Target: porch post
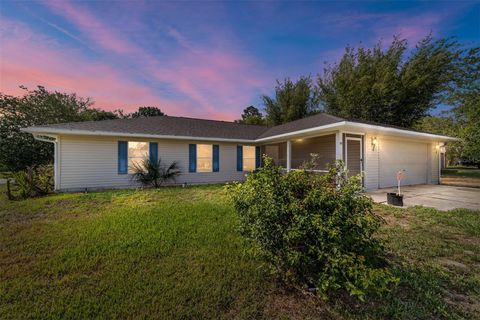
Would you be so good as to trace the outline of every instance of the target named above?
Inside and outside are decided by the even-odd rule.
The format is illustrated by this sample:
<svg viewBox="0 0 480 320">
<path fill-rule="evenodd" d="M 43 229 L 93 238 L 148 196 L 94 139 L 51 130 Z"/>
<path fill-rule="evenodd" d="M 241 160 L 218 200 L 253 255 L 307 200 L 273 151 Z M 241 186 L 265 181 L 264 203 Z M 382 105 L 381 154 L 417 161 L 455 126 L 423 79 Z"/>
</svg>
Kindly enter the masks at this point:
<svg viewBox="0 0 480 320">
<path fill-rule="evenodd" d="M 335 147 L 336 153 L 335 151 L 336 156 L 335 160 L 343 160 L 343 132 L 341 131 L 337 131 L 335 137 Z"/>
<path fill-rule="evenodd" d="M 288 173 L 291 169 L 291 140 L 287 140 L 287 146 L 286 144 L 287 151 L 286 149 L 287 159 L 287 163 L 286 168 Z"/>
</svg>

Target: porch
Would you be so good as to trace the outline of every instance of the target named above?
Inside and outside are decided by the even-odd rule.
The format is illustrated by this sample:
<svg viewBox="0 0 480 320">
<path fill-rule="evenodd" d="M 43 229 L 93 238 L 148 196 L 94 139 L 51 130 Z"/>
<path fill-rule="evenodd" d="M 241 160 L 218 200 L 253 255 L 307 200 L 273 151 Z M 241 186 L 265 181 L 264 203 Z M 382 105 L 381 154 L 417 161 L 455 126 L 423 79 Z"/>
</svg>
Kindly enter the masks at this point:
<svg viewBox="0 0 480 320">
<path fill-rule="evenodd" d="M 318 134 L 314 136 L 299 137 L 267 144 L 261 146 L 261 152 L 273 159 L 275 164 L 283 167 L 288 171 L 301 168 L 305 162 L 311 160 L 311 154 L 317 154 L 318 158 L 314 170 L 322 171 L 326 170 L 328 164 L 338 160 L 344 160 L 350 175 L 355 175 L 359 174 L 363 171 L 364 135 L 362 134 L 345 133 L 340 131 Z"/>
</svg>

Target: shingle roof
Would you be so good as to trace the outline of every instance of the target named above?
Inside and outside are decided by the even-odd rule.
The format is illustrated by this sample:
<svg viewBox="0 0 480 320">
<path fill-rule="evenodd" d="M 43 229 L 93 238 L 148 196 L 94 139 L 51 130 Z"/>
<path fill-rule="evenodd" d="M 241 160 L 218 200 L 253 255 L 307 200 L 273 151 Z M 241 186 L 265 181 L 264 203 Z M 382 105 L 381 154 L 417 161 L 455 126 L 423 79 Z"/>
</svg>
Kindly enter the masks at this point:
<svg viewBox="0 0 480 320">
<path fill-rule="evenodd" d="M 326 125 L 335 123 L 345 121 L 345 119 L 324 113 L 320 113 L 315 115 L 304 118 L 290 122 L 280 125 L 272 127 L 258 136 L 257 139 L 265 138 L 292 132 L 311 128 Z"/>
<path fill-rule="evenodd" d="M 119 135 L 126 134 L 192 137 L 193 138 L 211 138 L 237 140 L 255 140 L 265 138 L 273 137 L 278 135 L 291 133 L 302 130 L 346 121 L 367 124 L 384 127 L 389 127 L 412 132 L 420 132 L 415 130 L 389 125 L 380 124 L 372 122 L 346 119 L 324 113 L 320 113 L 315 115 L 269 128 L 263 126 L 240 124 L 232 122 L 169 116 L 163 116 L 129 119 L 119 119 L 99 121 L 75 122 L 46 125 L 27 128 L 24 131 L 31 132 L 37 132 L 48 133 L 52 128 L 54 132 L 69 133 L 67 132 L 78 133 L 84 131 L 90 133 L 98 132 L 102 134 L 106 132 Z"/>
<path fill-rule="evenodd" d="M 156 117 L 147 117 L 131 119 L 120 119 L 97 121 L 76 122 L 55 124 L 40 126 L 35 128 L 49 128 L 67 130 L 65 131 L 77 130 L 93 132 L 97 131 L 131 134 L 163 135 L 174 136 L 184 136 L 214 138 L 230 139 L 253 140 L 262 133 L 266 131 L 268 128 L 261 126 L 240 124 L 232 122 L 209 120 L 179 117 L 165 116 L 158 116 Z"/>
</svg>

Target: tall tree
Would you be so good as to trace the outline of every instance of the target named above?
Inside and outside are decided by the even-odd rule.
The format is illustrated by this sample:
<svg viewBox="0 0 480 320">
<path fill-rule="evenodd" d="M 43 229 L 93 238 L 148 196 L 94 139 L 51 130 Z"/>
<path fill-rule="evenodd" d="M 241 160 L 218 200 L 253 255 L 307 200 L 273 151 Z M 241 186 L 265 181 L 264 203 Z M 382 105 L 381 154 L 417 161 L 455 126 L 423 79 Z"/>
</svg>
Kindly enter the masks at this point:
<svg viewBox="0 0 480 320">
<path fill-rule="evenodd" d="M 275 88 L 275 97 L 272 98 L 265 95 L 262 97 L 265 108 L 267 123 L 270 125 L 277 125 L 303 118 L 319 111 L 319 104 L 313 82 L 310 76 L 306 77 L 301 77 L 298 81 L 294 82 L 288 78 L 281 82 L 277 80 L 277 84 Z"/>
<path fill-rule="evenodd" d="M 139 107 L 139 109 L 131 114 L 130 115 L 131 118 L 149 117 L 158 116 L 165 116 L 165 115 L 161 110 L 161 109 L 156 107 L 150 106 L 141 106 L 143 107 Z"/>
<path fill-rule="evenodd" d="M 408 49 L 407 41 L 395 37 L 389 47 L 383 50 L 380 42 L 372 48 L 357 48 L 347 47 L 343 56 L 339 63 L 327 67 L 317 81 L 320 101 L 327 112 L 343 117 L 389 124 L 410 127 L 417 121 L 426 116 L 431 109 L 439 103 L 444 101 L 449 91 L 450 86 L 454 83 L 458 74 L 458 66 L 461 61 L 462 51 L 457 42 L 451 39 L 442 39 L 434 41 L 429 35 L 417 44 L 413 50 Z"/>
<path fill-rule="evenodd" d="M 16 97 L 0 93 L 0 167 L 15 171 L 34 164 L 43 164 L 53 161 L 53 148 L 52 144 L 35 140 L 31 135 L 19 130 L 24 127 L 65 122 L 71 122 L 87 120 L 97 120 L 108 119 L 117 117 L 116 113 L 109 112 L 91 108 L 93 102 L 89 99 L 79 97 L 75 94 L 48 91 L 43 86 L 38 86 L 36 90 L 30 91 L 24 87 L 25 95 Z"/>
<path fill-rule="evenodd" d="M 235 120 L 236 123 L 246 124 L 257 125 L 265 125 L 266 121 L 259 109 L 251 105 L 244 109 L 242 114 L 241 117 L 243 119 Z"/>
<path fill-rule="evenodd" d="M 455 164 L 461 159 L 467 159 L 476 161 L 480 167 L 480 48 L 476 47 L 465 51 L 461 58 L 458 68 L 459 72 L 456 81 L 450 88 L 448 97 L 446 102 L 453 106 L 451 110 L 443 113 L 440 117 L 425 117 L 416 124 L 415 127 L 424 131 L 452 136 L 462 138 L 458 141 L 447 143 L 447 161 L 449 165 Z"/>
<path fill-rule="evenodd" d="M 92 121 L 109 120 L 121 118 L 125 118 L 124 113 L 123 115 L 123 110 L 118 109 L 113 111 L 106 111 L 101 109 L 95 108 L 88 108 L 80 113 L 81 122 L 82 121 Z"/>
<path fill-rule="evenodd" d="M 428 116 L 423 118 L 414 125 L 415 129 L 430 133 L 444 135 L 454 137 L 459 137 L 460 135 L 461 127 L 455 116 L 449 112 L 445 112 L 440 116 Z M 446 158 L 448 166 L 455 165 L 463 157 L 464 153 L 464 148 L 465 144 L 463 140 L 448 142 L 447 148 Z"/>
<path fill-rule="evenodd" d="M 477 162 L 480 168 L 480 47 L 475 47 L 470 49 L 463 57 L 461 68 L 461 75 L 455 86 L 452 87 L 452 93 L 449 97 L 449 101 L 454 107 L 451 112 L 456 118 L 460 128 L 459 135 L 464 140 L 464 145 L 463 156 Z"/>
</svg>

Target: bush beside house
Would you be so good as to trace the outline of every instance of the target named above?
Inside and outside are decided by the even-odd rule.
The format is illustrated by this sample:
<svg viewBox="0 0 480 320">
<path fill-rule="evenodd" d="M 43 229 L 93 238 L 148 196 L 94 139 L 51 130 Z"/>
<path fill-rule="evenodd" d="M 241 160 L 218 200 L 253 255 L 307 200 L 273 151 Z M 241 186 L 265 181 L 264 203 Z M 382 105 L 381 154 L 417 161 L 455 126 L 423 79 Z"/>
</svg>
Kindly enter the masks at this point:
<svg viewBox="0 0 480 320">
<path fill-rule="evenodd" d="M 274 166 L 272 160 L 266 156 L 263 168 L 248 176 L 244 183 L 235 183 L 226 187 L 240 220 L 240 231 L 252 245 L 254 252 L 262 257 L 276 274 L 287 283 L 311 288 L 326 298 L 330 292 L 340 289 L 346 290 L 352 295 L 362 298 L 368 292 L 381 292 L 387 290 L 388 285 L 397 281 L 392 275 L 381 256 L 383 244 L 373 236 L 382 223 L 382 219 L 372 212 L 372 200 L 363 194 L 358 177 L 348 178 L 342 162 L 331 166 L 327 175 L 318 175 L 307 170 L 292 171 L 285 174 L 280 167 Z"/>
<path fill-rule="evenodd" d="M 21 198 L 23 199 L 45 195 L 54 191 L 54 172 L 53 165 L 39 165 L 37 166 L 31 166 L 24 170 L 16 172 L 12 174 L 12 179 L 8 179 L 7 184 L 7 195 L 10 200 Z"/>
</svg>

